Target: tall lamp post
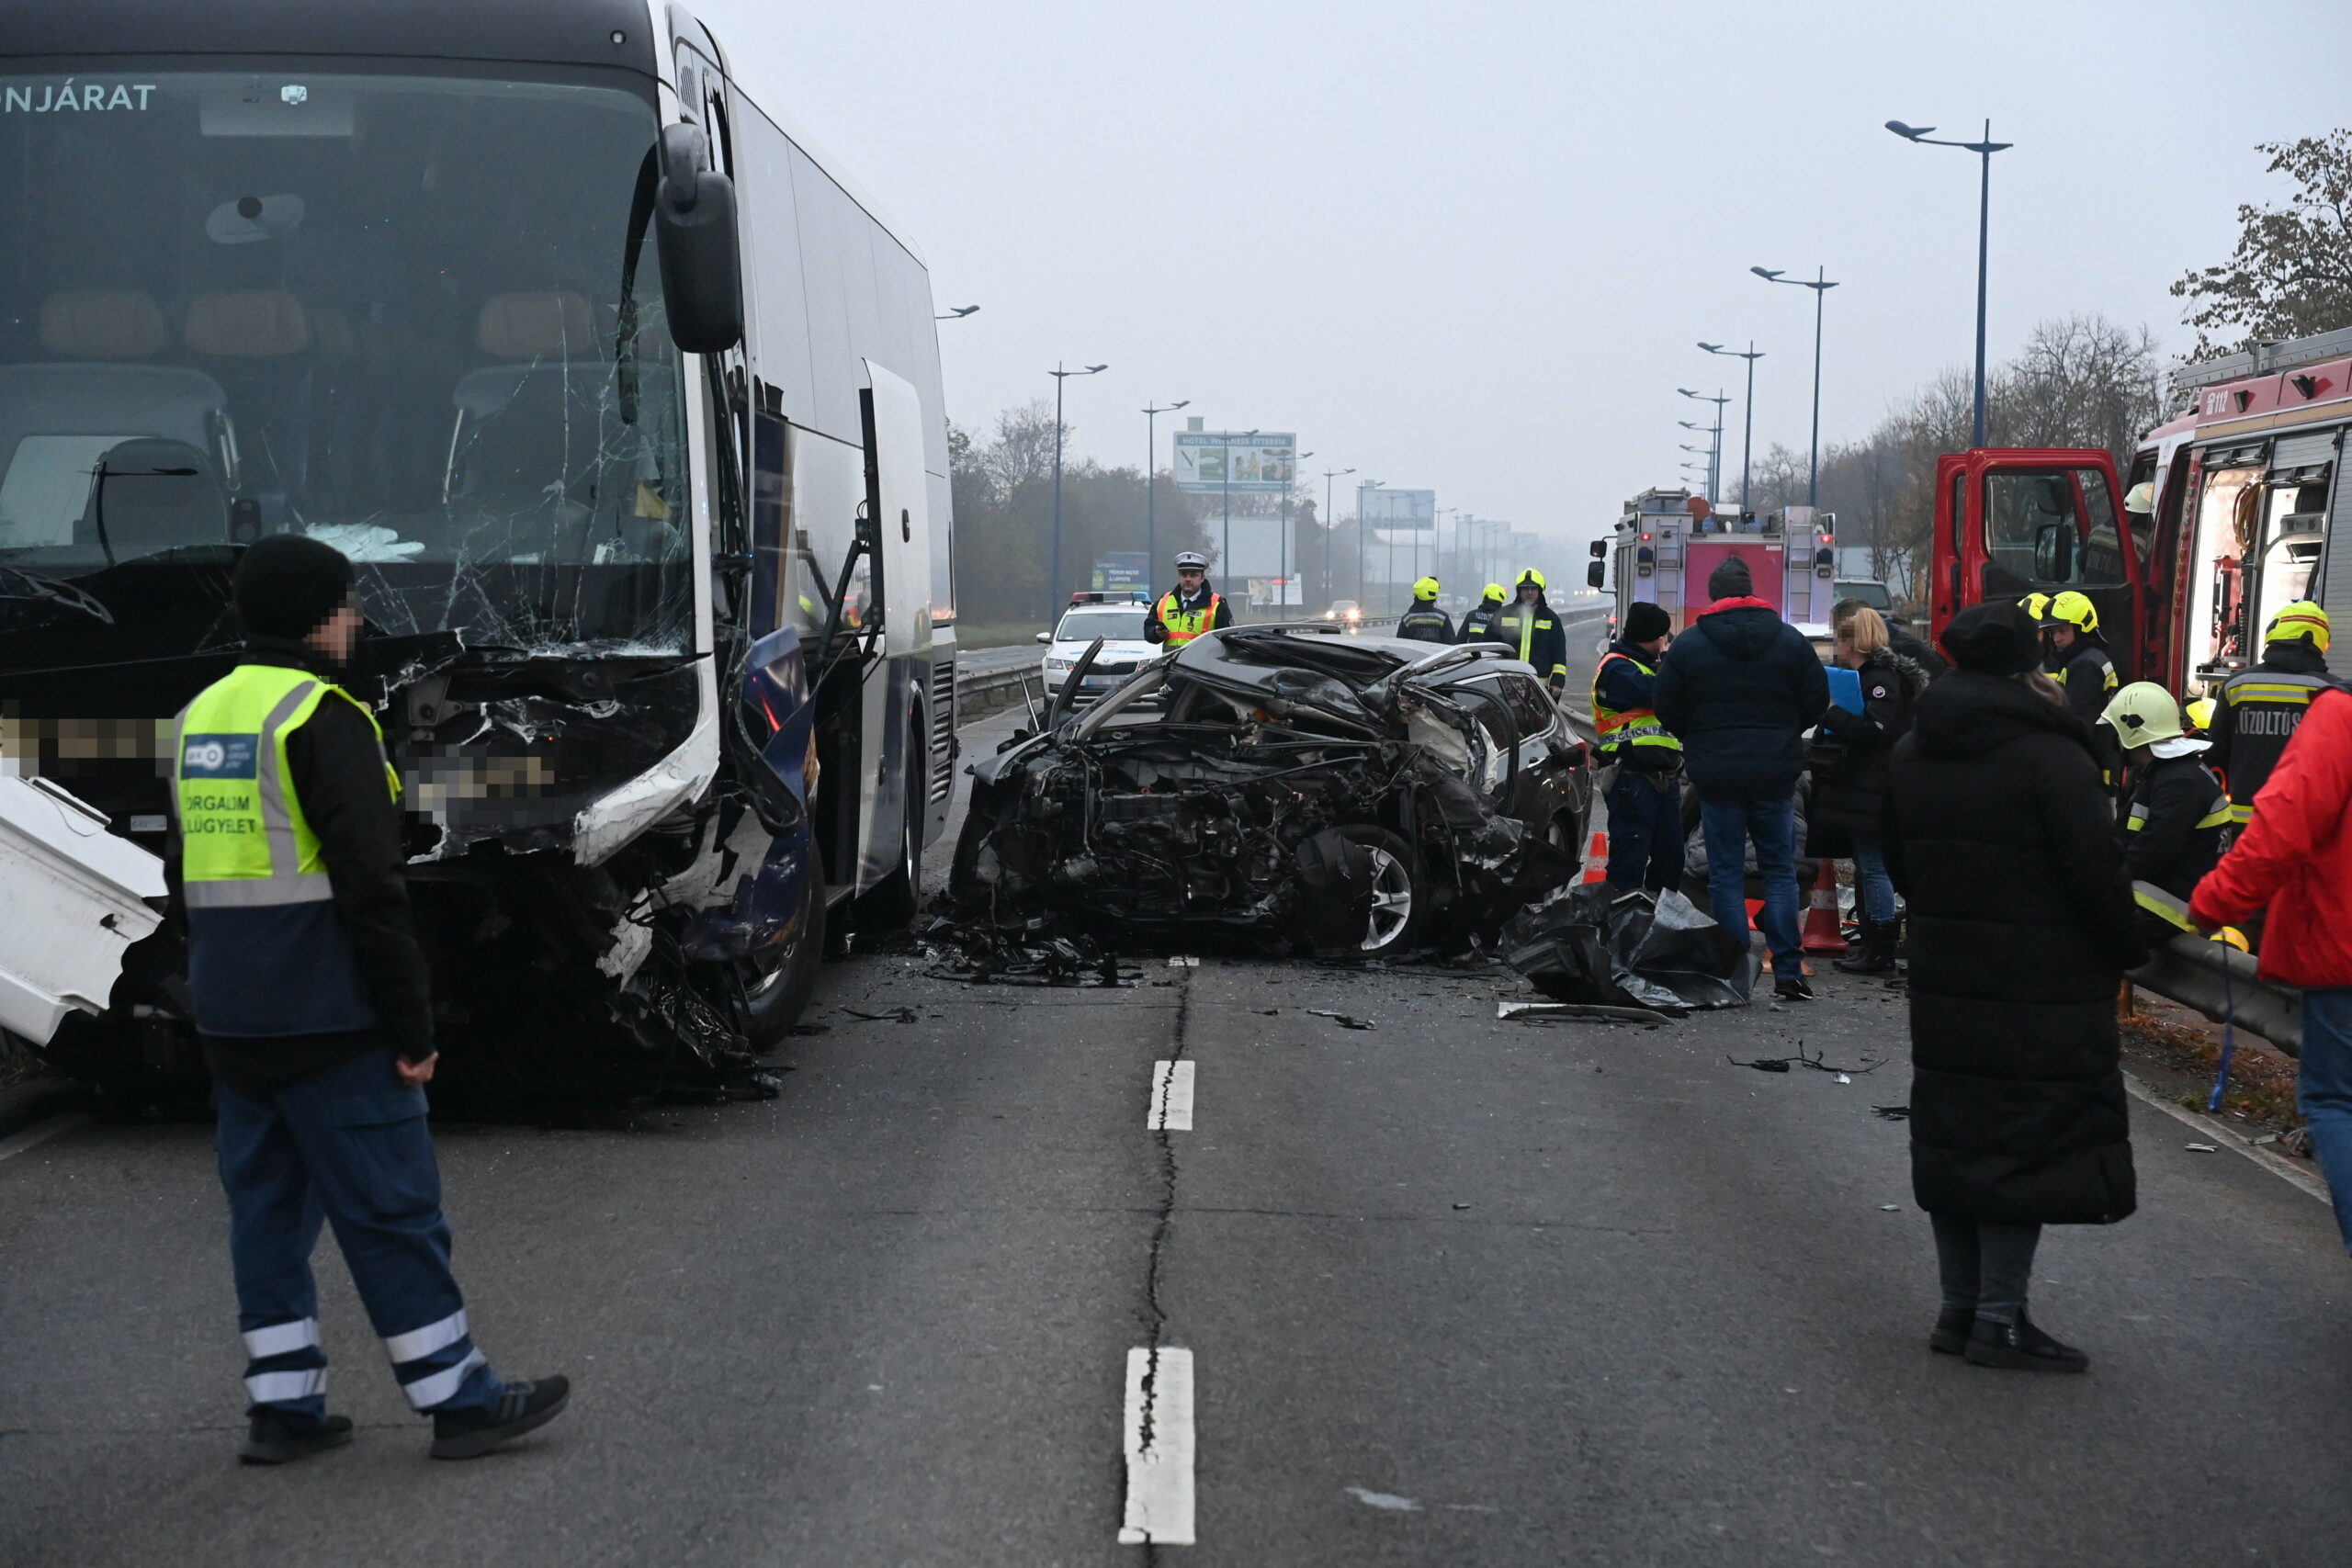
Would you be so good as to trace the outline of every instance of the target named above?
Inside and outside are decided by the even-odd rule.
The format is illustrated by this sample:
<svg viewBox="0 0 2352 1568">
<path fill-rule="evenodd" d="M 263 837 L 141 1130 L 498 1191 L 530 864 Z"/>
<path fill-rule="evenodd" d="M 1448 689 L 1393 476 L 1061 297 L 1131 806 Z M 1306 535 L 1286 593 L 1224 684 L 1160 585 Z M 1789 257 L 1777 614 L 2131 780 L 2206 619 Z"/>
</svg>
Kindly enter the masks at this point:
<svg viewBox="0 0 2352 1568">
<path fill-rule="evenodd" d="M 1316 455 L 1310 451 L 1295 453 L 1291 474 L 1285 480 L 1280 504 L 1280 541 L 1279 575 L 1276 581 L 1276 604 L 1279 620 L 1287 620 L 1289 588 L 1288 545 L 1290 541 L 1288 509 L 1292 488 L 1297 474 L 1296 464 Z"/>
<path fill-rule="evenodd" d="M 1928 136 L 1935 127 L 1914 127 L 1897 119 L 1885 122 L 1885 129 L 1917 144 L 1959 147 L 1981 156 L 1979 257 L 1975 346 L 1975 371 L 1972 446 L 1982 447 L 1985 441 L 1986 373 L 1985 369 L 1987 271 L 1989 239 L 1989 177 L 1991 154 L 2016 145 L 1991 141 L 1989 119 L 1985 120 L 1983 139 L 1973 142 L 1940 140 Z"/>
<path fill-rule="evenodd" d="M 1740 509 L 1744 522 L 1749 504 L 1750 452 L 1752 445 L 1754 362 L 1764 355 L 1753 349 L 1752 339 L 1747 351 L 1731 351 L 1718 344 L 1701 343 L 1697 345 L 1712 355 L 1742 358 L 1747 361 L 1747 381 L 1744 410 L 1743 462 Z"/>
<path fill-rule="evenodd" d="M 1677 421 L 1678 424 L 1683 429 L 1707 436 L 1711 444 L 1718 439 L 1721 434 L 1719 425 L 1702 425 L 1688 421 Z M 1709 462 L 1700 479 L 1711 505 L 1715 497 L 1713 482 L 1713 447 L 1707 448 Z M 1684 450 L 1697 450 L 1685 446 Z"/>
<path fill-rule="evenodd" d="M 1223 540 L 1218 566 L 1220 576 L 1226 576 L 1230 570 L 1230 482 L 1231 472 L 1230 444 L 1236 433 L 1225 432 L 1219 434 L 1223 457 L 1222 482 L 1224 510 Z M 1246 439 L 1260 433 L 1256 427 L 1239 434 Z M 1231 581 L 1227 576 L 1228 590 Z"/>
<path fill-rule="evenodd" d="M 1708 500 L 1712 502 L 1719 502 L 1721 496 L 1722 462 L 1723 407 L 1731 400 L 1720 391 L 1712 399 L 1691 389 L 1678 389 L 1679 394 L 1696 400 L 1713 404 L 1715 416 L 1712 431 L 1714 443 L 1714 452 L 1711 461 Z"/>
<path fill-rule="evenodd" d="M 1158 569 L 1156 539 L 1156 414 L 1162 412 L 1172 412 L 1189 406 L 1189 400 L 1178 400 L 1166 406 L 1147 406 L 1143 411 L 1148 418 L 1148 448 L 1144 479 L 1147 496 L 1147 556 L 1146 582 L 1149 585 Z"/>
<path fill-rule="evenodd" d="M 1057 369 L 1047 373 L 1056 378 L 1056 430 L 1054 468 L 1052 548 L 1048 614 L 1051 618 L 1059 609 L 1057 596 L 1064 591 L 1061 585 L 1063 433 L 1063 395 L 1066 379 L 1071 377 L 1097 374 L 1108 367 L 1106 364 L 1097 364 L 1074 372 L 1064 368 L 1057 363 Z"/>
<path fill-rule="evenodd" d="M 1826 270 L 1817 267 L 1816 281 L 1785 277 L 1781 270 L 1768 269 L 1759 265 L 1750 267 L 1751 272 L 1770 282 L 1787 284 L 1814 290 L 1816 303 L 1816 326 L 1812 408 L 1812 428 L 1807 506 L 1817 506 L 1818 446 L 1822 349 L 1822 302 L 1827 289 L 1838 286 L 1838 282 L 1826 280 Z"/>
<path fill-rule="evenodd" d="M 1324 596 L 1334 599 L 1331 555 L 1331 540 L 1338 523 L 1332 510 L 1335 478 L 1354 473 L 1353 468 L 1323 470 L 1327 482 L 1327 500 L 1323 516 L 1324 529 Z"/>
</svg>

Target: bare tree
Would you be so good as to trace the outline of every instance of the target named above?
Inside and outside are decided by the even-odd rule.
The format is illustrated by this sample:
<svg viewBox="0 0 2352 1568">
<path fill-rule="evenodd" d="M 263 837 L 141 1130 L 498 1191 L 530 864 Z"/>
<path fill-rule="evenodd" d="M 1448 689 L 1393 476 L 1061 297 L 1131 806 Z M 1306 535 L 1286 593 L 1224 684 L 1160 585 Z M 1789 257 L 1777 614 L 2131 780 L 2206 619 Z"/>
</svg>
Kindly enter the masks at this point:
<svg viewBox="0 0 2352 1568">
<path fill-rule="evenodd" d="M 2296 186 L 2282 207 L 2239 206 L 2242 232 L 2231 259 L 2222 265 L 2189 271 L 2171 286 L 2171 295 L 2198 302 L 2183 320 L 2198 331 L 2197 357 L 2203 358 L 2252 347 L 2256 342 L 2283 340 L 2352 325 L 2352 130 L 2339 128 L 2324 135 L 2256 145 L 2271 158 L 2266 172 L 2289 175 Z"/>
</svg>

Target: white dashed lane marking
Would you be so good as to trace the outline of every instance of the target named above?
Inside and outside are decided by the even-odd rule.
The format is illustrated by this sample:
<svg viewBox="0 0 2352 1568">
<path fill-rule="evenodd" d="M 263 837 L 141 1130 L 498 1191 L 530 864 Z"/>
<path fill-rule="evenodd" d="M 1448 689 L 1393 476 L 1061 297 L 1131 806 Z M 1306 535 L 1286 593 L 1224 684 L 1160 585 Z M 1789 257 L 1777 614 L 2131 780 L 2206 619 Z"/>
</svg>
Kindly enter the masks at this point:
<svg viewBox="0 0 2352 1568">
<path fill-rule="evenodd" d="M 1150 1130 L 1193 1131 L 1195 1065 L 1192 1060 L 1155 1061 L 1146 1126 Z"/>
<path fill-rule="evenodd" d="M 1126 1372 L 1125 1434 L 1126 1484 L 1125 1521 L 1117 1539 L 1121 1544 L 1193 1544 L 1195 1540 L 1193 1360 L 1191 1349 L 1136 1348 L 1129 1351 Z"/>
</svg>

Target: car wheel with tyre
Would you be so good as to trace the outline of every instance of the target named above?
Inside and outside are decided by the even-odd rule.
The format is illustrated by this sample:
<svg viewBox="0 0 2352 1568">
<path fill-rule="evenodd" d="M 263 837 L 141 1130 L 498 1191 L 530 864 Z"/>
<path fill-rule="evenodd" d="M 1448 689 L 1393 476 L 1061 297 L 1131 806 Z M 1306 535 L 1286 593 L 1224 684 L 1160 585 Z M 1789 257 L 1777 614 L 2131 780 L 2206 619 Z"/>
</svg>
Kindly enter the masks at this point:
<svg viewBox="0 0 2352 1568">
<path fill-rule="evenodd" d="M 1385 829 L 1366 824 L 1340 828 L 1340 834 L 1364 848 L 1371 861 L 1372 901 L 1359 951 L 1363 957 L 1385 957 L 1409 951 L 1417 938 L 1428 903 L 1428 888 L 1418 857 L 1399 837 Z"/>
<path fill-rule="evenodd" d="M 826 905 L 824 878 L 813 847 L 802 876 L 801 898 L 788 936 L 781 943 L 741 962 L 747 1032 L 755 1050 L 765 1052 L 781 1043 L 803 1012 L 813 990 L 825 951 Z"/>
</svg>

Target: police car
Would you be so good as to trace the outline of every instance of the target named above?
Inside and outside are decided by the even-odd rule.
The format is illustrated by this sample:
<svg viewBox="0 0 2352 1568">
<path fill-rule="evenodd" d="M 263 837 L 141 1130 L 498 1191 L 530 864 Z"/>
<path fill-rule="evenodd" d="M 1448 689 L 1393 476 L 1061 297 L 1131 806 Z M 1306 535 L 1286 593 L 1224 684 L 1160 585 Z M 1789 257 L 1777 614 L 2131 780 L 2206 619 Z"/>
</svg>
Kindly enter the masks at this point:
<svg viewBox="0 0 2352 1568">
<path fill-rule="evenodd" d="M 1149 604 L 1146 596 L 1101 592 L 1076 593 L 1053 633 L 1037 633 L 1038 641 L 1050 645 L 1041 663 L 1046 698 L 1057 697 L 1089 645 L 1099 637 L 1104 644 L 1072 702 L 1080 706 L 1114 689 L 1139 667 L 1160 657 L 1165 649 L 1146 640 L 1144 632 Z"/>
</svg>

